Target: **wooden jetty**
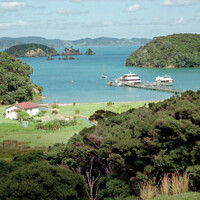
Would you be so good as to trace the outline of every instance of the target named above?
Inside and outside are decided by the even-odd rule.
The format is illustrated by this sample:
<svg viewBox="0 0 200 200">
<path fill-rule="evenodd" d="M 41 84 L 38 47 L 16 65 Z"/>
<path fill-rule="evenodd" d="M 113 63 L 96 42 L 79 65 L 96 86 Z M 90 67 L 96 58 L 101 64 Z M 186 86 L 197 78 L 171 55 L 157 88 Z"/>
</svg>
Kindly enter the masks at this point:
<svg viewBox="0 0 200 200">
<path fill-rule="evenodd" d="M 185 91 L 183 90 L 175 89 L 168 86 L 167 87 L 158 85 L 154 84 L 156 83 L 143 82 L 141 83 L 136 84 L 132 83 L 123 83 L 124 86 L 133 87 L 137 88 L 146 89 L 160 91 L 174 93 L 182 93 Z"/>
</svg>

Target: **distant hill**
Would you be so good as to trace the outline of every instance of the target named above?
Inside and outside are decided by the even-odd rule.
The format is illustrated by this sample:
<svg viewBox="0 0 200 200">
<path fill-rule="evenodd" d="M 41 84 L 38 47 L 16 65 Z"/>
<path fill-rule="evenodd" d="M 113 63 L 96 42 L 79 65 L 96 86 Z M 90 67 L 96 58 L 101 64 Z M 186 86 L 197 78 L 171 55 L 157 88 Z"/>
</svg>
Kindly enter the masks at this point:
<svg viewBox="0 0 200 200">
<path fill-rule="evenodd" d="M 139 45 L 143 45 L 151 41 L 151 39 L 141 38 L 136 38 L 128 39 L 124 38 L 122 39 L 103 37 L 93 39 L 89 38 L 81 39 L 80 40 L 68 41 L 57 39 L 46 39 L 42 37 L 21 37 L 17 38 L 3 37 L 4 38 L 0 38 L 0 49 L 7 48 L 19 44 L 31 44 L 29 43 L 42 44 L 50 47 L 59 48 L 57 47 L 76 46 L 122 46 Z"/>
<path fill-rule="evenodd" d="M 151 39 L 141 38 L 136 38 L 128 39 L 124 38 L 120 39 L 115 38 L 101 37 L 100 38 L 96 38 L 94 39 L 88 38 L 72 41 L 72 45 L 77 46 L 122 46 L 139 45 L 143 45 L 151 41 Z"/>
<path fill-rule="evenodd" d="M 38 44 L 42 44 L 47 46 L 56 48 L 57 47 L 62 47 L 71 45 L 71 43 L 69 43 L 66 41 L 58 39 L 46 39 L 42 37 L 22 37 L 16 38 L 2 37 L 4 38 L 0 38 L 0 48 L 8 48 L 15 45 L 20 44 L 28 44 L 33 43 Z M 4 41 L 8 41 L 7 43 Z"/>
<path fill-rule="evenodd" d="M 16 57 L 39 57 L 50 56 L 54 56 L 58 55 L 57 51 L 53 48 L 45 46 L 46 45 L 38 44 L 22 44 L 24 45 L 19 45 L 13 46 L 6 50 L 4 51 L 7 53 Z"/>
<path fill-rule="evenodd" d="M 175 34 L 163 37 L 157 37 L 153 40 L 144 46 L 140 47 L 139 49 L 134 52 L 127 58 L 126 63 L 127 66 L 131 66 L 152 67 L 164 68 L 187 67 L 200 67 L 200 34 Z"/>
</svg>

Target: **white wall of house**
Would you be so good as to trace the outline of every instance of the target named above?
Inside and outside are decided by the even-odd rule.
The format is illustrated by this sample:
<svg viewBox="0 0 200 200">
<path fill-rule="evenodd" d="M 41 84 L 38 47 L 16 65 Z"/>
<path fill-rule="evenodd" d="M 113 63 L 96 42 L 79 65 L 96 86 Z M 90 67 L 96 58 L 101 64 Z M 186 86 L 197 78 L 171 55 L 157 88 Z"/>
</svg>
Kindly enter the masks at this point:
<svg viewBox="0 0 200 200">
<path fill-rule="evenodd" d="M 13 120 L 16 120 L 17 118 L 17 114 L 15 110 L 18 110 L 19 108 L 15 106 L 12 106 L 6 109 L 6 118 Z M 28 116 L 33 116 L 38 114 L 39 112 L 39 107 L 35 107 L 37 108 L 31 108 L 24 110 L 22 110 L 26 112 L 30 115 Z"/>
<path fill-rule="evenodd" d="M 6 109 L 6 118 L 13 120 L 13 119 L 17 119 L 17 112 L 16 114 L 15 110 L 19 109 L 19 108 L 15 106 L 12 106 Z"/>
<path fill-rule="evenodd" d="M 32 108 L 24 110 L 29 114 L 29 116 L 33 116 L 38 114 L 39 112 L 39 107 L 35 107 L 37 108 Z"/>
</svg>

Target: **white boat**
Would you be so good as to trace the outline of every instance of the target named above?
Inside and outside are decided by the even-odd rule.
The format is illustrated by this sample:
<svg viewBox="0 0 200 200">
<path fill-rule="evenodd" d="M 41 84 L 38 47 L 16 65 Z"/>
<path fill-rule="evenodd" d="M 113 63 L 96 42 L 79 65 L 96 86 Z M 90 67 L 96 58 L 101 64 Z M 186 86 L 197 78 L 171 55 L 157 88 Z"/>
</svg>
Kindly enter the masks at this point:
<svg viewBox="0 0 200 200">
<path fill-rule="evenodd" d="M 121 78 L 120 76 L 120 80 L 122 83 L 123 84 L 129 83 L 133 84 L 137 84 L 142 82 L 139 77 L 138 75 L 134 74 L 131 72 L 128 73 L 130 74 L 124 74 Z"/>
<path fill-rule="evenodd" d="M 166 86 L 172 86 L 172 85 L 174 81 L 170 76 L 166 75 L 162 76 L 157 76 L 156 79 L 156 83 L 157 85 Z"/>
<path fill-rule="evenodd" d="M 122 86 L 122 82 L 121 84 L 120 78 L 115 78 L 117 79 L 114 79 L 108 82 L 107 85 L 110 86 L 121 87 Z"/>
<path fill-rule="evenodd" d="M 102 74 L 102 78 L 106 78 L 108 77 L 104 74 Z"/>
</svg>

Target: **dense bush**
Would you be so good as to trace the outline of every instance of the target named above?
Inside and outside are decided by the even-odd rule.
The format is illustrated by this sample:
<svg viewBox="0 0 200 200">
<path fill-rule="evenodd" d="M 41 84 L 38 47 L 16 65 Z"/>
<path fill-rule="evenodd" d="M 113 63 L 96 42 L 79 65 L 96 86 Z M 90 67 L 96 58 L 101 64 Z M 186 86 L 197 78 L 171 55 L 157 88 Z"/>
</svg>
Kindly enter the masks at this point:
<svg viewBox="0 0 200 200">
<path fill-rule="evenodd" d="M 10 56 L 6 53 L 4 52 L 0 52 L 0 103 L 5 104 L 12 104 L 16 102 L 16 101 L 20 102 L 25 101 L 31 101 L 35 93 L 33 89 L 35 87 L 30 79 L 30 74 L 31 74 L 33 70 L 28 64 L 22 63 L 22 61 L 12 56 Z"/>
<path fill-rule="evenodd" d="M 60 153 L 56 147 L 56 152 L 53 147 L 47 156 L 51 163 L 62 164 L 74 171 L 78 171 L 85 176 L 89 170 L 91 173 L 89 178 L 94 177 L 95 180 L 114 175 L 116 180 L 120 180 L 126 185 L 128 184 L 132 193 L 137 194 L 139 191 L 139 183 L 154 177 L 157 184 L 164 173 L 171 173 L 177 170 L 181 173 L 188 168 L 192 171 L 196 170 L 196 174 L 193 185 L 200 189 L 199 169 L 191 167 L 200 165 L 200 92 L 187 91 L 180 96 L 179 95 L 173 96 L 169 99 L 162 102 L 149 104 L 149 108 L 143 107 L 136 109 L 132 109 L 121 114 L 112 115 L 98 121 L 98 126 L 82 130 L 79 134 L 71 138 L 67 144 L 59 147 Z M 101 184 L 97 188 L 98 180 L 94 185 L 93 191 L 98 188 L 101 195 L 107 195 L 101 192 L 109 186 L 105 183 Z M 102 110 L 100 113 L 103 114 Z"/>
<path fill-rule="evenodd" d="M 40 200 L 44 199 L 55 200 L 63 200 L 67 199 L 72 200 L 84 200 L 88 199 L 85 188 L 85 182 L 82 176 L 75 174 L 67 169 L 62 169 L 58 167 L 51 166 L 47 163 L 41 160 L 43 155 L 31 155 L 23 156 L 19 156 L 10 163 L 0 161 L 0 199 L 4 200 L 5 199 L 26 200 L 24 199 L 35 200 Z"/>
<path fill-rule="evenodd" d="M 52 131 L 56 130 L 62 127 L 68 126 L 72 126 L 74 125 L 74 121 L 72 120 L 68 121 L 62 120 L 52 120 L 50 121 L 49 121 L 45 123 L 39 122 L 41 123 L 37 123 L 35 127 L 36 129 L 40 129 Z"/>
<path fill-rule="evenodd" d="M 180 67 L 200 67 L 200 48 L 199 50 L 200 42 L 200 35 L 198 34 L 173 34 L 175 35 L 171 35 L 164 37 L 158 37 L 154 38 L 154 40 L 150 42 L 143 47 L 134 52 L 127 58 L 126 63 L 127 66 L 135 66 L 158 67 L 165 67 L 169 66 Z"/>
</svg>

